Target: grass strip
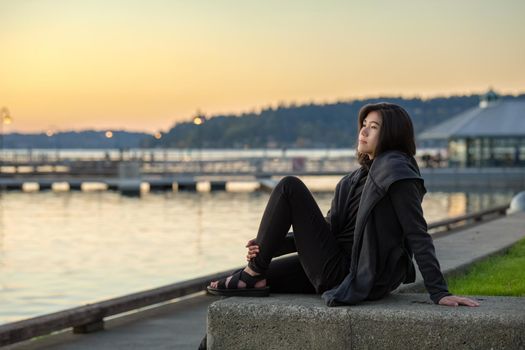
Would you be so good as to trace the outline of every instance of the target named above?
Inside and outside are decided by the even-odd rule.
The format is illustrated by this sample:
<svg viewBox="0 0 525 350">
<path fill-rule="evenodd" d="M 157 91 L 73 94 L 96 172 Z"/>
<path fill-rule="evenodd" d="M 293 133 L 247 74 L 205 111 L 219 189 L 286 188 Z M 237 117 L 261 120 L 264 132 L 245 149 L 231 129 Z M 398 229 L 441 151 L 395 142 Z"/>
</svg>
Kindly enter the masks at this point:
<svg viewBox="0 0 525 350">
<path fill-rule="evenodd" d="M 522 239 L 510 248 L 506 254 L 491 257 L 485 260 L 476 263 L 467 270 L 465 274 L 452 277 L 447 279 L 449 289 L 453 294 L 462 295 L 512 296 L 525 296 L 525 239 Z"/>
</svg>

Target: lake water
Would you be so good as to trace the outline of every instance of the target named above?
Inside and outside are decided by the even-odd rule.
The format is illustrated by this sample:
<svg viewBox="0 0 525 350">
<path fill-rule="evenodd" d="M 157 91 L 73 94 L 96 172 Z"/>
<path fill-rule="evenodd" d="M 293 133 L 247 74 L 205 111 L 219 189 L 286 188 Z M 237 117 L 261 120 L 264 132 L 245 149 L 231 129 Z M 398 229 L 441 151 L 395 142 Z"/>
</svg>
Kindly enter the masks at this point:
<svg viewBox="0 0 525 350">
<path fill-rule="evenodd" d="M 251 192 L 255 184 L 231 184 L 228 192 L 168 193 L 160 194 L 146 193 L 140 198 L 123 197 L 117 193 L 101 191 L 79 192 L 56 191 L 50 192 L 2 193 L 0 197 L 0 323 L 10 322 L 148 289 L 236 267 L 244 263 L 245 242 L 255 236 L 269 193 Z M 455 193 L 433 192 L 427 193 L 423 205 L 426 220 L 430 222 L 510 202 L 514 192 L 508 191 L 487 193 Z M 340 177 L 303 178 L 311 189 L 334 188 Z M 322 211 L 326 213 L 330 205 L 332 192 L 313 192 Z"/>
</svg>

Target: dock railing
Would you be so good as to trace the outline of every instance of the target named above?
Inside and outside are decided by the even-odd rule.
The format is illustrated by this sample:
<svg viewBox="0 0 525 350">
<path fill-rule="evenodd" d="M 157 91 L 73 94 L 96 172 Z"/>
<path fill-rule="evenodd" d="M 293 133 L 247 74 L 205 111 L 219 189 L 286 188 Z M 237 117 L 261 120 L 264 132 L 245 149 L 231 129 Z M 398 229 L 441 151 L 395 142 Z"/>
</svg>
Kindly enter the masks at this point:
<svg viewBox="0 0 525 350">
<path fill-rule="evenodd" d="M 28 319 L 6 324 L 0 326 L 0 347 L 70 328 L 73 328 L 73 333 L 87 333 L 102 330 L 104 326 L 104 318 L 165 302 L 204 291 L 210 281 L 220 279 L 229 275 L 233 269 L 168 285 L 107 300 Z M 427 229 L 435 231 L 434 236 L 450 233 L 460 228 L 506 215 L 509 204 L 506 204 L 485 210 L 448 219 L 429 224 Z"/>
<path fill-rule="evenodd" d="M 510 206 L 510 204 L 505 204 L 476 212 L 442 220 L 431 223 L 428 226 L 428 230 L 434 238 L 456 231 L 458 229 L 463 229 L 470 225 L 472 225 L 484 221 L 506 215 L 507 210 Z"/>
</svg>

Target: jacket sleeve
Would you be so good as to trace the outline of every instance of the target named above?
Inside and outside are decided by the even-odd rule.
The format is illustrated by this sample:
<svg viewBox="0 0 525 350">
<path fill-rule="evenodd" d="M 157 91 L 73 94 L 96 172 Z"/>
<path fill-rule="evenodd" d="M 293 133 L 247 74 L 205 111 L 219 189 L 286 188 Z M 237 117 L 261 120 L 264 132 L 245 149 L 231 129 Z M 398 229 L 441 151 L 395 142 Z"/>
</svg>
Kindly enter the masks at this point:
<svg viewBox="0 0 525 350">
<path fill-rule="evenodd" d="M 406 179 L 395 182 L 391 185 L 388 191 L 395 211 L 410 248 L 414 254 L 414 256 L 424 281 L 425 286 L 430 295 L 431 300 L 437 304 L 442 297 L 450 295 L 446 282 L 440 269 L 439 263 L 436 257 L 433 241 L 427 230 L 427 224 L 423 216 L 421 201 L 423 194 L 419 180 L 415 179 Z"/>
</svg>

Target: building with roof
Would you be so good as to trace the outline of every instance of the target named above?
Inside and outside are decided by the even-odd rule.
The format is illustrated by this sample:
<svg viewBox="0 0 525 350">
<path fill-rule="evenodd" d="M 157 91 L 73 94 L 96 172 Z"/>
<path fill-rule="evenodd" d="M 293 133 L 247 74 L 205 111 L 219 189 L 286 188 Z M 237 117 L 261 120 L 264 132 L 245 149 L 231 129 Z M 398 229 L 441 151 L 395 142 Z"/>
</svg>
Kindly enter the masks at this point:
<svg viewBox="0 0 525 350">
<path fill-rule="evenodd" d="M 479 105 L 421 133 L 418 137 L 418 141 L 446 141 L 448 150 L 448 162 L 450 167 L 525 167 L 525 100 L 501 100 L 494 91 L 490 91 L 481 97 Z"/>
</svg>

